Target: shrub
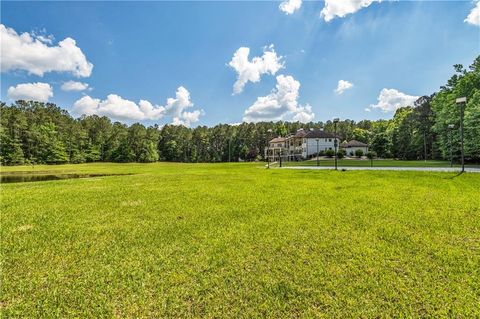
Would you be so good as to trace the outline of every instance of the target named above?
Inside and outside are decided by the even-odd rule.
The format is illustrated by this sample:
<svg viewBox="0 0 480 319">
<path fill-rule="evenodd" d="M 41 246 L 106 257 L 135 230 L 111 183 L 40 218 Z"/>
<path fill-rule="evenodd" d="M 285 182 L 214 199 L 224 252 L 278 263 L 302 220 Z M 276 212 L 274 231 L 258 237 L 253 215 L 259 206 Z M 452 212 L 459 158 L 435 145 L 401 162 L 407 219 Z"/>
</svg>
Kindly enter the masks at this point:
<svg viewBox="0 0 480 319">
<path fill-rule="evenodd" d="M 334 151 L 329 149 L 330 150 L 325 151 L 325 155 L 330 158 L 332 158 L 335 154 L 335 152 Z"/>
<path fill-rule="evenodd" d="M 340 159 L 344 158 L 345 154 L 345 152 L 339 151 L 337 153 L 337 158 Z"/>
<path fill-rule="evenodd" d="M 377 156 L 375 152 L 373 151 L 369 151 L 366 155 L 368 159 L 373 159 Z"/>
<path fill-rule="evenodd" d="M 364 150 L 358 149 L 355 151 L 355 155 L 360 158 L 361 157 L 362 157 L 364 153 L 363 151 Z"/>
</svg>

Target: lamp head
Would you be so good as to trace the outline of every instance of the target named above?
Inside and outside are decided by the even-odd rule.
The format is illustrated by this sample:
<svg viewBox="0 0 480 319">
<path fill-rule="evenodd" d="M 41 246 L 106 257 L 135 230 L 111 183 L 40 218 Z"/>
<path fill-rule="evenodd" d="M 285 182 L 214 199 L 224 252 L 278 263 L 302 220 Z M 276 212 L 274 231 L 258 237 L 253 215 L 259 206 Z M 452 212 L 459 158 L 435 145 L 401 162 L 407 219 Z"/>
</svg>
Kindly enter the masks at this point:
<svg viewBox="0 0 480 319">
<path fill-rule="evenodd" d="M 466 97 L 460 97 L 462 98 L 457 98 L 456 100 L 456 104 L 465 104 L 467 101 Z"/>
<path fill-rule="evenodd" d="M 338 123 L 340 121 L 339 118 L 334 118 L 333 121 L 333 123 Z"/>
</svg>

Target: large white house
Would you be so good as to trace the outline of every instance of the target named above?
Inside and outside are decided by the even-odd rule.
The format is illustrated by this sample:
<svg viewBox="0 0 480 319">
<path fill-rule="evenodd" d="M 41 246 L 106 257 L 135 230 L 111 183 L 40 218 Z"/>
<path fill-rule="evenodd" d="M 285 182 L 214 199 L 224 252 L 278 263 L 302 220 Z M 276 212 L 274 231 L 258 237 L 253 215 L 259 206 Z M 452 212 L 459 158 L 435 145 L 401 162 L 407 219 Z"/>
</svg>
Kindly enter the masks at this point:
<svg viewBox="0 0 480 319">
<path fill-rule="evenodd" d="M 271 140 L 265 154 L 267 155 L 270 161 L 275 161 L 279 160 L 281 155 L 283 160 L 297 160 L 306 159 L 313 156 L 321 152 L 324 152 L 328 150 L 334 150 L 335 134 L 326 132 L 320 129 L 312 130 L 307 131 L 303 129 L 299 129 L 295 134 L 288 135 L 287 137 L 278 137 Z M 337 146 L 340 146 L 338 135 L 337 137 Z"/>
<path fill-rule="evenodd" d="M 304 147 L 302 155 L 302 158 L 307 158 L 315 156 L 319 153 L 324 152 L 328 150 L 335 150 L 335 138 L 337 141 L 337 149 L 340 143 L 340 138 L 337 136 L 336 139 L 334 133 L 329 133 L 322 130 L 312 130 L 307 132 L 307 133 L 304 137 Z"/>
</svg>

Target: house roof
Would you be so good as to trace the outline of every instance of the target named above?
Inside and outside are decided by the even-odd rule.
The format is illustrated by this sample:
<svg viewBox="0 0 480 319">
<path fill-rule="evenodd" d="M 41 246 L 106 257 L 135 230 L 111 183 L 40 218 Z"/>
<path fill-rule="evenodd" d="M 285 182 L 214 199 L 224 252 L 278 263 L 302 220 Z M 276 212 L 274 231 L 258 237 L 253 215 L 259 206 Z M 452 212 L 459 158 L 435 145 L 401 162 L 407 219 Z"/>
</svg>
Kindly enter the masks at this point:
<svg viewBox="0 0 480 319">
<path fill-rule="evenodd" d="M 368 147 L 368 144 L 363 143 L 356 140 L 352 140 L 346 143 L 345 142 L 340 145 L 340 147 L 346 148 L 351 147 Z"/>
<path fill-rule="evenodd" d="M 293 136 L 295 138 L 301 138 L 306 137 L 304 136 L 308 133 L 305 130 L 301 129 L 297 131 Z"/>
<path fill-rule="evenodd" d="M 321 130 L 317 130 L 308 131 L 304 137 L 307 138 L 334 138 L 335 136 L 335 134 L 326 132 Z"/>
<path fill-rule="evenodd" d="M 276 143 L 285 142 L 286 138 L 284 137 L 277 137 L 275 138 L 271 140 L 270 139 L 270 143 Z"/>
</svg>

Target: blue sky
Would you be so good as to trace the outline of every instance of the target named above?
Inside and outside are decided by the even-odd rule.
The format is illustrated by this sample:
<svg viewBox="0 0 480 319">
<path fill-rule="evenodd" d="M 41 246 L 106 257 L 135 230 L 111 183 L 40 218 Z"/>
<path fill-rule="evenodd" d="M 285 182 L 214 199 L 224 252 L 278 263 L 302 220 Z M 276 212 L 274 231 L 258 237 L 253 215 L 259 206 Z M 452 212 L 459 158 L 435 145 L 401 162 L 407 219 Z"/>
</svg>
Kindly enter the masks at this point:
<svg viewBox="0 0 480 319">
<path fill-rule="evenodd" d="M 419 95 L 431 94 L 447 81 L 453 71 L 452 65 L 458 63 L 469 65 L 480 52 L 480 26 L 464 21 L 478 4 L 471 1 L 389 1 L 377 2 L 343 17 L 337 15 L 329 21 L 319 14 L 325 6 L 325 2 L 305 1 L 290 15 L 278 9 L 280 2 L 266 1 L 232 2 L 191 2 L 2 2 L 1 23 L 17 36 L 26 32 L 31 34 L 31 39 L 50 50 L 66 38 L 74 39 L 78 48 L 93 68 L 80 76 L 66 67 L 58 65 L 58 59 L 43 61 L 44 71 L 35 73 L 27 62 L 36 63 L 36 51 L 23 58 L 34 61 L 2 63 L 1 100 L 9 103 L 38 87 L 18 87 L 19 84 L 44 83 L 50 85 L 50 95 L 42 97 L 74 113 L 83 111 L 105 115 L 128 123 L 139 121 L 146 124 L 175 122 L 194 126 L 257 120 L 265 118 L 290 120 L 297 119 L 320 121 L 337 117 L 356 120 L 390 118 L 395 108 Z M 265 52 L 275 53 L 278 71 L 261 73 L 258 82 L 247 81 L 241 92 L 234 94 L 233 87 L 239 73 L 228 64 L 241 46 L 251 49 L 248 59 L 264 56 Z M 67 80 L 89 84 L 89 88 L 81 91 L 65 91 L 60 88 Z M 354 85 L 340 94 L 334 92 L 341 79 Z M 2 59 L 9 54 L 16 56 L 10 43 L 2 45 Z M 140 100 L 148 101 L 150 111 L 133 115 L 140 106 Z M 51 39 L 43 42 L 37 39 L 39 35 Z M 39 59 L 46 59 L 39 48 Z M 78 51 L 72 59 L 79 62 Z M 109 93 L 117 96 L 106 101 Z M 251 116 L 244 117 L 249 108 Z"/>
</svg>

